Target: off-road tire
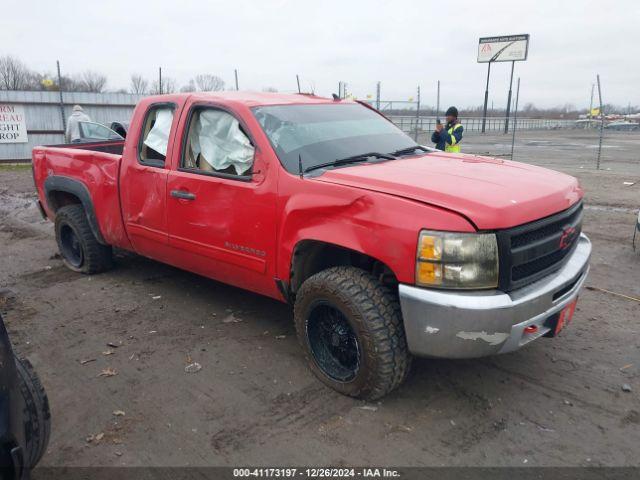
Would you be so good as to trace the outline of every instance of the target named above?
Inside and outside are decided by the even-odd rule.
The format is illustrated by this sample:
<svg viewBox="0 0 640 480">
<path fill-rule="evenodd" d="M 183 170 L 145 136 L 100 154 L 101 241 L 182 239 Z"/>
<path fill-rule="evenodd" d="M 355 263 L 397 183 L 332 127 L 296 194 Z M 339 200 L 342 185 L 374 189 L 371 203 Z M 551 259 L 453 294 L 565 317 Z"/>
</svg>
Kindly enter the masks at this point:
<svg viewBox="0 0 640 480">
<path fill-rule="evenodd" d="M 110 269 L 113 265 L 112 248 L 98 242 L 90 226 L 83 205 L 75 204 L 62 207 L 56 213 L 55 226 L 56 239 L 63 262 L 68 268 L 74 271 L 87 274 L 93 274 L 103 272 Z M 79 265 L 73 265 L 65 256 L 61 238 L 61 231 L 66 226 L 70 227 L 79 241 L 83 255 L 82 263 Z"/>
<path fill-rule="evenodd" d="M 412 358 L 408 351 L 400 307 L 397 297 L 389 289 L 368 272 L 354 267 L 341 266 L 327 269 L 314 275 L 305 281 L 296 295 L 294 310 L 295 323 L 298 337 L 312 371 L 322 382 L 340 393 L 361 399 L 372 400 L 382 397 L 401 385 L 409 373 Z M 327 302 L 343 314 L 358 340 L 361 361 L 355 377 L 349 382 L 336 381 L 324 372 L 317 364 L 312 351 L 307 334 L 307 322 L 313 308 L 319 302 Z"/>
<path fill-rule="evenodd" d="M 49 442 L 51 423 L 50 409 L 46 393 L 32 365 L 28 360 L 15 357 L 15 362 L 24 409 L 23 415 L 25 432 L 25 463 L 27 468 L 31 469 L 35 467 L 43 455 Z"/>
</svg>

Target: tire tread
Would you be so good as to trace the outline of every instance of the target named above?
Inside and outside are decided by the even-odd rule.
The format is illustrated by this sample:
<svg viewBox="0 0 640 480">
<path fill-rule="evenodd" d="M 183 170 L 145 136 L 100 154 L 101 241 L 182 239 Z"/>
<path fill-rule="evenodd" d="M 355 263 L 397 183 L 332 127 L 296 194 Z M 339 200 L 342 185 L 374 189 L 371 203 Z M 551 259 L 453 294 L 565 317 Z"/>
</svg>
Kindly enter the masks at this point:
<svg viewBox="0 0 640 480">
<path fill-rule="evenodd" d="M 351 266 L 339 266 L 329 268 L 314 275 L 304 282 L 296 297 L 296 304 L 294 311 L 298 336 L 306 352 L 305 343 L 304 319 L 300 318 L 300 299 L 328 290 L 334 295 L 350 305 L 355 305 L 366 331 L 375 350 L 375 369 L 370 373 L 370 377 L 360 391 L 349 393 L 353 396 L 373 400 L 384 396 L 402 384 L 408 375 L 411 364 L 411 356 L 408 351 L 399 302 L 396 295 L 369 272 Z"/>
<path fill-rule="evenodd" d="M 90 274 L 100 273 L 108 270 L 113 266 L 112 251 L 110 246 L 104 245 L 98 242 L 90 226 L 83 206 L 79 204 L 75 204 L 65 206 L 59 209 L 56 214 L 56 238 L 60 248 L 59 231 L 60 224 L 64 222 L 72 226 L 76 231 L 84 251 L 84 261 L 82 266 L 78 270 L 83 273 Z"/>
<path fill-rule="evenodd" d="M 51 425 L 51 414 L 47 395 L 32 365 L 28 360 L 15 357 L 15 363 L 20 385 L 20 391 L 24 404 L 24 418 L 26 449 L 25 456 L 26 465 L 30 469 L 34 468 L 44 454 L 49 441 Z"/>
</svg>

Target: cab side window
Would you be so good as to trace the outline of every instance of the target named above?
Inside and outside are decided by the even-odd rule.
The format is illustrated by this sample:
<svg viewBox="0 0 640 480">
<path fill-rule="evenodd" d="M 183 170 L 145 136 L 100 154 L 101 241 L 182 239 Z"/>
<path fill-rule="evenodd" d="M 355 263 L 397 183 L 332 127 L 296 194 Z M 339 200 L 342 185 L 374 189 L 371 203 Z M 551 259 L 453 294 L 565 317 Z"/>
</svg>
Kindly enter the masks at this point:
<svg viewBox="0 0 640 480">
<path fill-rule="evenodd" d="M 152 107 L 147 111 L 142 129 L 141 141 L 139 147 L 139 158 L 141 163 L 159 167 L 163 167 L 166 157 L 169 135 L 173 119 L 174 107 L 166 105 Z"/>
<path fill-rule="evenodd" d="M 192 112 L 187 129 L 187 134 L 180 168 L 199 173 L 210 174 L 221 174 L 226 177 L 230 176 L 245 177 L 251 174 L 254 160 L 255 149 L 239 121 L 232 115 L 226 111 L 214 108 L 197 108 Z"/>
</svg>

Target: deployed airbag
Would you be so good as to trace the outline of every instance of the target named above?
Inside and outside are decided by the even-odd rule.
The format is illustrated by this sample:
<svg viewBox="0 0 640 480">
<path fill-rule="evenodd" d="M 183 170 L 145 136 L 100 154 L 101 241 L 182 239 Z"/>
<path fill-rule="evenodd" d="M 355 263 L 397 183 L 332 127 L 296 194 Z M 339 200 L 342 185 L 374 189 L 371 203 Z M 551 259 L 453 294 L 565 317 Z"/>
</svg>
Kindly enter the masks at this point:
<svg viewBox="0 0 640 480">
<path fill-rule="evenodd" d="M 254 149 L 246 135 L 242 131 L 236 118 L 226 112 L 219 110 L 202 110 L 199 115 L 199 120 L 190 131 L 190 142 L 194 157 L 202 159 L 214 169 L 218 171 L 233 167 L 238 175 L 242 175 L 250 169 L 253 163 Z"/>
<path fill-rule="evenodd" d="M 169 135 L 173 117 L 173 109 L 159 109 L 156 113 L 155 123 L 144 141 L 145 145 L 164 156 L 166 156 Z"/>
</svg>

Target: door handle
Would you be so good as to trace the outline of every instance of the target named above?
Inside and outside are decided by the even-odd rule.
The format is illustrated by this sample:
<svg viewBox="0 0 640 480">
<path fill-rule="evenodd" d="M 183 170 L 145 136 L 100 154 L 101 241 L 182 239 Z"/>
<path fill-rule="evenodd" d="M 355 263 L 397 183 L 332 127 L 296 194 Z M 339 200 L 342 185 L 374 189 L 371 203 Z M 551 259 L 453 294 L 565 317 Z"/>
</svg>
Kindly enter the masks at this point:
<svg viewBox="0 0 640 480">
<path fill-rule="evenodd" d="M 189 200 L 195 200 L 196 196 L 195 194 L 182 190 L 172 190 L 170 193 L 172 197 L 180 199 Z"/>
</svg>

